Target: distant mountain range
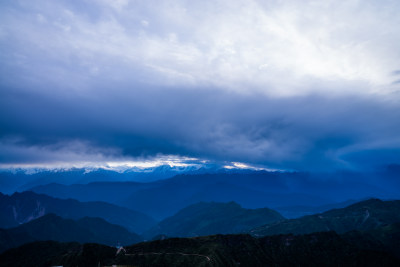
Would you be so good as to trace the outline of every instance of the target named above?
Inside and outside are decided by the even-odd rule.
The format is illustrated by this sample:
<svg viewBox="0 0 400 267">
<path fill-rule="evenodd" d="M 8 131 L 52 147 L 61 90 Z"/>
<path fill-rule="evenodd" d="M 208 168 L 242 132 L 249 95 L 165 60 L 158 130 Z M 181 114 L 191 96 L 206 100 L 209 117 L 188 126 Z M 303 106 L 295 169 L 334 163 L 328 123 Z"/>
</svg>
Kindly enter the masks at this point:
<svg viewBox="0 0 400 267">
<path fill-rule="evenodd" d="M 230 170 L 225 168 L 221 165 L 215 164 L 203 164 L 195 164 L 184 166 L 177 166 L 163 165 L 159 166 L 142 168 L 136 167 L 122 167 L 118 169 L 94 168 L 82 168 L 60 169 L 49 170 L 47 169 L 18 169 L 8 170 L 6 169 L 0 170 L 0 184 L 1 192 L 9 194 L 18 191 L 25 191 L 35 186 L 52 183 L 56 183 L 68 185 L 73 184 L 85 184 L 95 182 L 101 182 L 105 181 L 110 182 L 117 181 L 148 182 L 170 178 L 179 174 L 193 174 L 216 173 L 222 173 L 235 171 L 242 172 L 241 170 Z"/>
<path fill-rule="evenodd" d="M 359 200 L 373 197 L 388 199 L 400 199 L 400 180 L 400 165 L 392 164 L 378 171 L 367 173 L 344 171 L 321 173 L 259 171 L 248 169 L 225 169 L 222 165 L 173 167 L 167 165 L 146 169 L 129 169 L 119 172 L 102 169 L 91 170 L 79 169 L 46 171 L 40 170 L 31 174 L 20 171 L 0 171 L 0 191 L 12 193 L 16 188 L 20 191 L 31 190 L 59 198 L 72 198 L 81 201 L 103 201 L 122 206 L 148 214 L 159 220 L 171 216 L 181 209 L 189 205 L 203 201 L 227 202 L 234 201 L 246 208 L 259 208 L 266 207 L 273 208 L 289 218 L 293 218 L 325 211 L 330 207 L 322 208 L 327 205 L 344 203 L 350 199 Z M 144 179 L 138 179 L 142 174 Z"/>
<path fill-rule="evenodd" d="M 66 185 L 53 183 L 32 188 L 30 190 L 34 192 L 64 199 L 72 198 L 81 201 L 99 201 L 99 200 L 119 205 L 128 197 L 138 191 L 155 187 L 154 183 L 123 182 L 95 182 L 87 184 L 80 184 Z"/>
<path fill-rule="evenodd" d="M 272 208 L 297 205 L 309 206 L 326 205 L 336 202 L 331 195 L 325 192 L 335 189 L 342 190 L 343 185 L 336 182 L 320 182 L 308 181 L 312 179 L 307 174 L 299 173 L 264 172 L 266 171 L 248 172 L 238 173 L 201 174 L 195 175 L 180 175 L 164 180 L 148 183 L 126 182 L 99 182 L 82 185 L 69 185 L 53 184 L 38 186 L 31 189 L 36 192 L 45 194 L 60 198 L 73 198 L 83 201 L 91 201 L 102 200 L 148 214 L 158 219 L 162 219 L 171 216 L 186 206 L 203 201 L 227 202 L 234 201 L 246 208 L 259 208 L 268 207 Z M 358 184 L 359 196 L 365 196 L 367 191 L 372 191 L 376 189 L 365 184 Z M 297 215 L 310 214 L 307 210 Z M 308 185 L 312 184 L 313 188 Z"/>
<path fill-rule="evenodd" d="M 166 179 L 148 183 L 128 182 L 98 182 L 86 184 L 73 185 L 51 184 L 32 187 L 33 192 L 41 193 L 59 198 L 72 198 L 82 201 L 105 201 L 145 213 L 159 220 L 171 216 L 186 206 L 200 202 L 227 202 L 234 201 L 246 208 L 260 208 L 267 207 L 272 208 L 289 217 L 298 217 L 315 212 L 320 212 L 328 210 L 332 207 L 343 207 L 348 199 L 363 199 L 383 196 L 387 197 L 396 196 L 370 183 L 370 177 L 355 173 L 339 173 L 337 177 L 328 178 L 305 173 L 290 172 L 244 171 L 241 172 L 181 175 Z M 397 169 L 385 172 L 386 184 L 395 185 Z M 399 199 L 400 193 L 394 186 L 390 186 L 391 190 L 396 191 Z M 294 206 L 304 206 L 302 208 L 289 208 Z"/>
<path fill-rule="evenodd" d="M 123 227 L 117 225 L 111 224 L 100 218 L 93 218 L 87 217 L 77 220 L 65 219 L 53 214 L 48 214 L 14 228 L 6 229 L 0 229 L 0 252 L 10 248 L 34 241 L 51 240 L 63 242 L 69 242 L 74 241 L 82 243 L 98 243 L 115 246 L 119 244 L 124 245 L 130 245 L 142 241 L 141 237 L 135 234 L 131 233 Z"/>
<path fill-rule="evenodd" d="M 325 212 L 313 215 L 306 216 L 296 219 L 287 220 L 265 225 L 257 228 L 250 231 L 251 234 L 257 237 L 280 234 L 306 234 L 315 232 L 330 231 L 334 231 L 338 233 L 343 233 L 354 230 L 358 230 L 362 231 L 371 230 L 389 224 L 400 222 L 400 200 L 392 201 L 384 201 L 377 199 L 370 199 L 365 201 L 359 202 L 341 209 L 335 209 Z"/>
<path fill-rule="evenodd" d="M 40 217 L 49 213 L 53 213 L 64 218 L 77 219 L 85 217 L 99 217 L 111 223 L 123 226 L 132 232 L 140 233 L 156 224 L 156 221 L 147 215 L 130 209 L 103 202 L 82 202 L 71 199 L 60 199 L 32 192 L 23 192 L 21 193 L 15 193 L 11 196 L 0 194 L 0 228 L 7 228 L 14 227 Z"/>
<path fill-rule="evenodd" d="M 171 237 L 186 237 L 201 236 L 217 234 L 226 234 L 241 233 L 249 230 L 253 228 L 264 224 L 277 222 L 286 219 L 277 212 L 268 208 L 254 209 L 245 209 L 235 202 L 225 203 L 220 203 L 212 202 L 210 203 L 203 202 L 191 205 L 181 210 L 174 215 L 163 220 L 150 230 L 143 234 L 149 238 L 159 235 Z"/>
</svg>

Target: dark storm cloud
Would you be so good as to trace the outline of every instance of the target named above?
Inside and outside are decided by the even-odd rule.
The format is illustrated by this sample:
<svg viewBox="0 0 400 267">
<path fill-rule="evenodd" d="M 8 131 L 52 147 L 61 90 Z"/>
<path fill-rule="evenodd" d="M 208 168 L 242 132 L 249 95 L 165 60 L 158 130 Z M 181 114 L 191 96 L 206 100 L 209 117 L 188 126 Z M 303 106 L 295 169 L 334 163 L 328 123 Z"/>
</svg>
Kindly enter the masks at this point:
<svg viewBox="0 0 400 267">
<path fill-rule="evenodd" d="M 51 162 L 56 160 L 72 161 L 78 154 L 81 159 L 92 157 L 96 160 L 107 158 L 128 158 L 152 156 L 159 154 L 189 156 L 217 160 L 246 162 L 280 168 L 309 169 L 320 169 L 365 167 L 376 163 L 370 151 L 375 150 L 389 162 L 398 162 L 400 126 L 398 122 L 400 111 L 393 103 L 364 98 L 339 97 L 335 98 L 315 97 L 303 97 L 275 99 L 260 95 L 245 95 L 209 89 L 196 90 L 156 88 L 138 84 L 129 88 L 99 88 L 93 96 L 84 95 L 71 97 L 66 94 L 35 94 L 20 90 L 3 88 L 1 95 L 1 137 L 3 149 L 0 157 L 3 163 Z M 359 158 L 365 154 L 367 159 L 364 163 Z"/>
</svg>

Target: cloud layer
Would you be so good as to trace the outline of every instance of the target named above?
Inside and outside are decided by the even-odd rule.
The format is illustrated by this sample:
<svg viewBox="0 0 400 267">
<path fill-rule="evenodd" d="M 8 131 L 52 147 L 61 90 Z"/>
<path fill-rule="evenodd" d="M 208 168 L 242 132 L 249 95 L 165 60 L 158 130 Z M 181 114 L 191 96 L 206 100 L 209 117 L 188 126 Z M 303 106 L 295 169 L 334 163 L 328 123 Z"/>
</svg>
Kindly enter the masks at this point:
<svg viewBox="0 0 400 267">
<path fill-rule="evenodd" d="M 348 1 L 341 3 L 334 1 L 196 1 L 50 1 L 20 1 L 2 1 L 0 14 L 0 163 L 4 165 L 74 162 L 95 162 L 175 155 L 222 161 L 243 162 L 283 169 L 310 169 L 361 168 L 399 162 L 400 142 L 399 62 L 400 56 L 399 3 L 395 1 Z"/>
</svg>

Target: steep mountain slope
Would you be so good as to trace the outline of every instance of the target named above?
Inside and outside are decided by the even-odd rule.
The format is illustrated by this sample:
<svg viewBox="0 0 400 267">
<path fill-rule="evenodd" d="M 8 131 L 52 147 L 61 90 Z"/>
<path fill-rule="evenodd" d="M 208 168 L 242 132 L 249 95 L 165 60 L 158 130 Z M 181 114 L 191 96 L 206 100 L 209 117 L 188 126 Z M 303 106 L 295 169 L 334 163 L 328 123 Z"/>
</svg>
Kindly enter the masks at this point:
<svg viewBox="0 0 400 267">
<path fill-rule="evenodd" d="M 99 243 L 109 245 L 116 245 L 119 243 L 123 245 L 129 245 L 139 242 L 143 239 L 136 234 L 131 233 L 121 226 L 111 224 L 100 218 L 92 218 L 86 217 L 76 221 L 69 219 L 65 219 L 53 214 L 47 214 L 37 219 L 21 225 L 15 228 L 7 229 L 0 229 L 0 251 L 3 251 L 9 248 L 18 246 L 22 244 L 34 241 L 49 240 L 64 242 L 70 242 L 74 241 L 82 243 Z"/>
<path fill-rule="evenodd" d="M 342 233 L 353 230 L 362 230 L 360 231 L 370 230 L 386 224 L 390 224 L 400 222 L 400 200 L 392 201 L 384 201 L 377 199 L 371 199 L 365 201 L 359 202 L 342 209 L 334 209 L 323 213 L 301 217 L 302 218 L 288 220 L 259 227 L 250 231 L 251 234 L 255 236 L 263 236 L 279 234 L 286 234 L 290 233 L 297 234 L 303 234 L 324 231 L 335 231 L 338 233 Z"/>
<path fill-rule="evenodd" d="M 254 227 L 269 223 L 273 223 L 285 219 L 279 213 L 268 208 L 256 209 L 245 209 L 235 202 L 225 203 L 218 203 L 214 202 L 208 203 L 202 202 L 186 207 L 171 217 L 165 219 L 143 235 L 149 238 L 162 234 L 171 237 L 183 237 L 200 236 L 216 234 L 224 234 L 241 233 Z"/>
<path fill-rule="evenodd" d="M 24 192 L 20 193 L 15 193 L 11 196 L 0 194 L 0 228 L 6 228 L 13 227 L 25 223 L 49 213 L 54 213 L 64 218 L 77 219 L 84 217 L 97 217 L 102 218 L 111 223 L 120 225 L 126 228 L 130 231 L 139 233 L 149 228 L 156 223 L 153 219 L 145 214 L 111 204 L 102 202 L 80 202 L 76 200 L 69 199 L 65 200 L 37 194 L 32 192 Z"/>
<path fill-rule="evenodd" d="M 325 232 L 298 236 L 288 235 L 271 236 L 258 239 L 247 235 L 221 235 L 193 238 L 175 238 L 142 243 L 126 247 L 116 255 L 116 249 L 94 244 L 81 245 L 74 243 L 67 244 L 52 242 L 35 242 L 6 252 L 0 255 L 0 266 L 43 266 L 62 265 L 67 267 L 72 266 L 102 266 L 106 265 L 143 266 L 254 266 L 373 266 L 399 266 L 400 260 L 390 253 L 385 245 L 372 240 L 364 247 L 362 233 L 357 239 L 354 234 L 351 238 L 331 232 Z"/>
</svg>

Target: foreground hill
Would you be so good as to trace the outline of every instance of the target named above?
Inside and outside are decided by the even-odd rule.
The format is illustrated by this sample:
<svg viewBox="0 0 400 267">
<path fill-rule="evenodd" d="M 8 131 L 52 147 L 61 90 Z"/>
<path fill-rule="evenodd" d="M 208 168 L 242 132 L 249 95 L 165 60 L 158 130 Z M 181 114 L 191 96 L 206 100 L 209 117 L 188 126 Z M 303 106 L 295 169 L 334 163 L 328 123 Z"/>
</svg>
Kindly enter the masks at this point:
<svg viewBox="0 0 400 267">
<path fill-rule="evenodd" d="M 235 202 L 223 203 L 210 202 L 210 203 L 201 202 L 196 204 L 191 205 L 181 210 L 171 217 L 165 219 L 158 224 L 144 235 L 149 238 L 159 235 L 165 235 L 171 237 L 185 237 L 202 236 L 216 234 L 231 234 L 244 232 L 253 228 L 264 224 L 277 222 L 286 219 L 277 212 L 268 208 L 256 209 L 245 209 Z"/>
<path fill-rule="evenodd" d="M 70 199 L 63 200 L 31 192 L 23 192 L 21 193 L 15 193 L 11 196 L 0 194 L 0 228 L 7 228 L 14 227 L 40 217 L 49 213 L 53 213 L 64 218 L 77 219 L 85 217 L 99 217 L 111 223 L 123 226 L 130 231 L 139 233 L 149 228 L 156 223 L 155 220 L 145 214 L 111 204 L 102 202 L 80 202 L 76 200 Z"/>
<path fill-rule="evenodd" d="M 86 217 L 78 220 L 65 219 L 53 214 L 47 214 L 37 219 L 21 225 L 15 228 L 7 229 L 0 229 L 0 251 L 19 246 L 29 242 L 45 240 L 51 240 L 63 242 L 70 242 L 74 241 L 82 243 L 92 242 L 115 246 L 119 243 L 123 245 L 133 244 L 142 241 L 142 237 L 132 233 L 120 226 L 111 224 L 102 219 Z"/>
<path fill-rule="evenodd" d="M 362 240 L 364 247 L 366 243 L 371 243 L 371 240 L 376 241 L 385 246 L 387 251 L 391 252 L 399 258 L 400 258 L 400 222 L 392 224 L 385 225 L 369 231 L 353 231 L 346 233 L 346 238 L 354 241 L 358 240 Z"/>
<path fill-rule="evenodd" d="M 98 266 L 99 263 L 110 265 L 114 262 L 114 258 L 117 250 L 116 248 L 98 244 L 88 243 L 90 244 L 70 243 L 61 243 L 54 241 L 40 241 L 23 245 L 17 248 L 11 249 L 0 255 L 0 266 L 31 267 L 39 267 L 60 266 L 71 267 L 82 266 L 93 267 Z"/>
<path fill-rule="evenodd" d="M 277 223 L 270 224 L 251 230 L 250 233 L 255 236 L 263 236 L 281 234 L 286 234 L 290 233 L 295 234 L 302 234 L 325 231 L 334 231 L 338 233 L 344 233 L 353 230 L 360 230 L 362 231 L 374 229 L 383 225 L 400 222 L 400 200 L 390 201 L 384 201 L 377 199 L 370 199 L 365 201 L 359 202 L 342 209 L 334 209 L 323 213 L 301 217 L 302 218 L 288 220 Z"/>
<path fill-rule="evenodd" d="M 283 235 L 255 238 L 248 235 L 221 235 L 192 238 L 177 238 L 141 243 L 126 247 L 117 254 L 118 249 L 94 244 L 80 245 L 76 243 L 38 242 L 25 245 L 18 248 L 9 250 L 0 256 L 0 266 L 43 266 L 62 265 L 66 267 L 73 266 L 109 266 L 114 265 L 139 266 L 290 266 L 400 266 L 400 259 L 393 253 L 388 245 L 372 238 L 365 233 L 357 232 L 344 235 L 339 235 L 333 232 L 325 232 L 298 236 L 290 235 Z"/>
</svg>

